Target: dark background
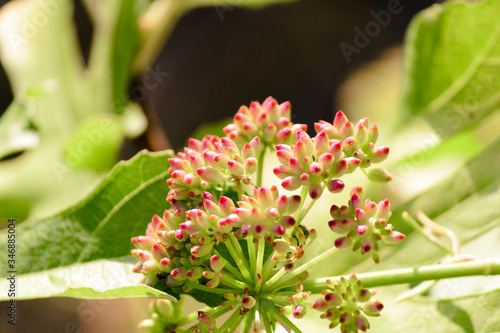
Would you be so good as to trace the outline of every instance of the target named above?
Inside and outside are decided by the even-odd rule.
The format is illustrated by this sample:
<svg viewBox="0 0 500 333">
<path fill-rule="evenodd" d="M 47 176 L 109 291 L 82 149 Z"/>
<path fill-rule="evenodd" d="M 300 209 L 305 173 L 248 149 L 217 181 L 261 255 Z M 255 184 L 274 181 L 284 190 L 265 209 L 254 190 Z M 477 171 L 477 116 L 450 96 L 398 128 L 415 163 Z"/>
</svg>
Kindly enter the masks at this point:
<svg viewBox="0 0 500 333">
<path fill-rule="evenodd" d="M 434 1 L 421 1 L 401 0 L 402 11 L 396 15 L 392 15 L 390 23 L 381 29 L 358 54 L 353 54 L 348 64 L 339 46 L 343 42 L 354 45 L 355 27 L 364 30 L 367 23 L 374 21 L 371 11 L 379 11 L 387 8 L 389 1 L 369 0 L 350 1 L 324 0 L 303 0 L 292 4 L 272 6 L 258 11 L 248 11 L 230 7 L 222 13 L 213 7 L 194 10 L 181 19 L 152 67 L 170 73 L 156 89 L 149 91 L 145 99 L 139 98 L 148 113 L 151 122 L 162 126 L 173 148 L 180 149 L 187 138 L 201 123 L 231 116 L 242 105 L 254 100 L 262 101 L 270 94 L 280 102 L 287 100 L 292 102 L 293 121 L 307 123 L 310 127 L 318 119 L 331 120 L 337 108 L 336 91 L 349 74 L 362 65 L 374 59 L 387 48 L 401 43 L 407 26 L 414 14 L 430 5 Z M 67 322 L 77 321 L 76 300 L 54 299 L 50 300 L 22 301 L 17 302 L 19 319 L 15 332 L 65 332 Z M 80 2 L 76 1 L 75 17 L 83 53 L 87 55 L 92 36 L 92 27 Z M 124 145 L 123 158 L 129 157 L 142 148 L 162 147 L 142 137 Z M 13 96 L 2 68 L 0 74 L 0 114 L 8 106 Z M 7 332 L 6 319 L 2 316 L 0 331 Z M 141 79 L 137 77 L 131 87 L 141 84 Z M 0 307 L 4 309 L 7 302 L 1 302 Z M 82 331 L 79 327 L 70 331 L 75 332 Z M 105 331 L 100 329 L 93 328 L 92 332 Z M 109 304 L 122 304 L 117 301 Z"/>
</svg>

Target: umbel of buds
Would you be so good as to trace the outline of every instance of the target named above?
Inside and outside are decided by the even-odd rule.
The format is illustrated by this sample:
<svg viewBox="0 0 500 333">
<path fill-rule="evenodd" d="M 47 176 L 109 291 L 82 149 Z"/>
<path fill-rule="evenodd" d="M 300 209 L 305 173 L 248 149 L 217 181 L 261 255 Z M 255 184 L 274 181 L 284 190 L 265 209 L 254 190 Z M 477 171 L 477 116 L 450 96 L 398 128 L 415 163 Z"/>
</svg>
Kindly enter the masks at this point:
<svg viewBox="0 0 500 333">
<path fill-rule="evenodd" d="M 321 312 L 321 318 L 326 319 L 330 322 L 329 328 L 333 328 L 339 325 L 341 332 L 356 332 L 359 330 L 365 332 L 371 327 L 366 316 L 374 317 L 379 316 L 384 304 L 370 298 L 376 294 L 376 290 L 363 288 L 361 281 L 358 280 L 354 273 L 347 279 L 342 277 L 339 282 L 334 282 L 327 280 L 328 288 L 321 292 L 324 297 L 317 300 L 310 307 Z"/>
<path fill-rule="evenodd" d="M 328 250 L 309 261 L 304 261 L 305 254 L 318 236 L 315 230 L 304 225 L 305 217 L 324 192 L 341 193 L 345 186 L 341 177 L 360 169 L 373 181 L 386 182 L 392 177 L 383 169 L 364 170 L 388 157 L 389 147 L 375 146 L 378 136 L 377 126 L 369 126 L 367 117 L 354 124 L 339 110 L 332 123 L 321 121 L 315 124 L 315 136 L 310 137 L 305 124 L 293 124 L 290 119 L 291 107 L 289 102 L 279 104 L 270 97 L 262 103 L 254 102 L 248 107 L 242 106 L 231 123 L 224 128 L 225 138 L 209 135 L 201 140 L 190 139 L 186 148 L 169 160 L 169 177 L 166 182 L 169 190 L 166 195 L 169 206 L 162 216 L 155 215 L 147 226 L 145 235 L 132 238 L 132 254 L 138 261 L 133 270 L 143 275 L 143 283 L 176 296 L 187 294 L 212 307 L 187 317 L 198 321 L 190 325 L 164 301 L 156 301 L 151 307 L 152 318 L 141 323 L 140 327 L 156 332 L 233 332 L 240 326 L 257 331 L 274 332 L 277 323 L 289 331 L 301 332 L 285 315 L 292 314 L 294 318 L 302 318 L 310 307 L 323 312 L 322 317 L 330 320 L 330 327 L 340 326 L 342 332 L 366 331 L 370 326 L 365 316 L 376 316 L 382 308 L 381 304 L 369 298 L 376 292 L 362 288 L 355 276 L 325 285 L 324 296 L 312 304 L 308 301 L 311 292 L 303 289 L 302 282 L 309 277 L 308 269 L 338 250 L 349 247 L 364 254 L 371 253 L 374 261 L 379 262 L 379 241 L 394 245 L 405 237 L 386 222 L 391 214 L 388 199 L 377 203 L 364 198 L 361 187 L 353 187 L 348 205 L 338 207 L 335 203 L 329 211 L 333 219 L 329 223 L 331 230 L 340 235 Z M 272 170 L 281 181 L 281 186 L 263 186 L 265 153 L 276 154 L 279 162 Z M 216 319 L 226 312 L 231 312 L 227 320 L 218 328 Z M 300 195 L 285 192 L 300 189 Z"/>
</svg>

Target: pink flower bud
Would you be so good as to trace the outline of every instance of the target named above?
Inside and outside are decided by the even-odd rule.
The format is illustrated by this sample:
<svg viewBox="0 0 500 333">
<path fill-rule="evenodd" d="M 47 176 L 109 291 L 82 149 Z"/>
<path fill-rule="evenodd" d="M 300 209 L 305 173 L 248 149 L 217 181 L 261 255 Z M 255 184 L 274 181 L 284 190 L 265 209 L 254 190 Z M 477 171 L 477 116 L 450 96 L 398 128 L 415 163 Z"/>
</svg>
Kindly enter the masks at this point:
<svg viewBox="0 0 500 333">
<path fill-rule="evenodd" d="M 273 123 L 269 123 L 265 129 L 263 135 L 264 139 L 269 142 L 274 142 L 274 140 L 278 131 L 278 130 L 275 124 Z"/>
<path fill-rule="evenodd" d="M 384 307 L 382 303 L 376 300 L 374 300 L 363 304 L 363 309 L 366 314 L 373 316 L 378 316 L 381 314 L 380 313 Z"/>
<path fill-rule="evenodd" d="M 332 154 L 328 153 L 325 153 L 319 156 L 321 157 L 318 158 L 318 162 L 322 167 L 324 170 L 328 170 L 329 169 L 333 166 L 334 160 L 334 158 Z"/>
<path fill-rule="evenodd" d="M 312 184 L 309 190 L 309 196 L 314 200 L 318 199 L 321 195 L 323 191 L 323 189 L 320 183 L 316 183 Z"/>
<path fill-rule="evenodd" d="M 388 244 L 397 244 L 402 241 L 405 237 L 405 235 L 397 231 L 392 231 L 389 235 L 382 237 L 383 241 Z"/>
<path fill-rule="evenodd" d="M 210 167 L 205 167 L 197 169 L 197 172 L 200 177 L 204 180 L 210 183 L 214 184 L 218 184 L 222 182 L 225 178 L 224 174 L 220 171 L 214 168 L 209 166 Z"/>
<path fill-rule="evenodd" d="M 258 129 L 256 125 L 250 122 L 247 122 L 242 125 L 242 132 L 245 136 L 249 137 L 253 137 L 258 134 Z"/>
<path fill-rule="evenodd" d="M 337 129 L 339 132 L 340 130 L 348 120 L 344 113 L 342 111 L 338 111 L 335 116 L 333 125 L 335 129 Z"/>
<path fill-rule="evenodd" d="M 220 255 L 212 255 L 210 259 L 210 265 L 211 269 L 215 272 L 221 272 L 222 270 L 225 265 L 225 261 L 218 256 Z"/>
<path fill-rule="evenodd" d="M 346 138 L 342 141 L 342 147 L 344 151 L 347 156 L 351 156 L 358 147 L 358 145 L 355 137 L 351 136 Z"/>
<path fill-rule="evenodd" d="M 302 305 L 297 305 L 293 308 L 292 313 L 293 317 L 299 319 L 303 318 L 305 315 L 307 311 L 307 307 L 305 307 Z"/>
<path fill-rule="evenodd" d="M 225 196 L 221 196 L 219 200 L 219 206 L 222 214 L 225 215 L 230 215 L 232 212 L 232 210 L 235 206 L 233 201 L 229 198 Z"/>
<path fill-rule="evenodd" d="M 365 225 L 358 225 L 356 229 L 356 233 L 360 236 L 366 235 L 364 234 L 368 231 L 368 227 Z"/>
<path fill-rule="evenodd" d="M 333 293 L 330 293 L 326 294 L 324 298 L 327 303 L 330 307 L 336 307 L 341 305 L 342 303 L 343 302 L 341 297 L 335 293 L 331 292 Z"/>
<path fill-rule="evenodd" d="M 312 308 L 319 311 L 323 311 L 327 310 L 330 306 L 329 305 L 325 300 L 324 298 L 321 298 L 317 300 L 311 305 L 311 309 Z"/>
<path fill-rule="evenodd" d="M 369 220 L 366 218 L 366 214 L 364 210 L 360 208 L 356 208 L 355 212 L 356 220 L 360 223 L 365 223 Z"/>
<path fill-rule="evenodd" d="M 291 138 L 292 134 L 293 134 L 291 129 L 289 127 L 285 127 L 285 128 L 280 129 L 277 134 L 276 137 L 277 142 L 286 142 Z"/>
<path fill-rule="evenodd" d="M 343 160 L 346 162 L 346 173 L 351 173 L 361 164 L 361 160 L 353 157 L 348 157 Z"/>
<path fill-rule="evenodd" d="M 323 171 L 322 165 L 317 162 L 314 162 L 310 164 L 309 168 L 309 172 L 312 176 L 316 176 L 321 174 Z"/>
<path fill-rule="evenodd" d="M 210 331 L 214 331 L 216 326 L 216 323 L 214 319 L 204 312 L 202 311 L 198 311 L 198 319 L 200 323 L 202 326 Z"/>
<path fill-rule="evenodd" d="M 137 237 L 133 237 L 131 240 L 132 244 L 137 248 L 143 250 L 151 250 L 152 247 L 156 242 L 154 238 L 147 236 L 139 236 Z"/>
<path fill-rule="evenodd" d="M 335 246 L 336 247 L 340 249 L 345 248 L 347 248 L 351 243 L 351 239 L 347 237 L 342 237 L 337 239 L 336 239 L 334 244 Z"/>
<path fill-rule="evenodd" d="M 155 261 L 157 261 L 159 264 L 163 258 L 167 257 L 167 252 L 165 248 L 161 243 L 159 240 L 158 242 L 154 244 L 152 248 L 151 253 Z"/>
<path fill-rule="evenodd" d="M 347 121 L 340 129 L 340 137 L 343 139 L 350 137 L 354 135 L 354 127 L 351 122 Z"/>
<path fill-rule="evenodd" d="M 298 189 L 301 185 L 300 179 L 299 177 L 289 176 L 287 177 L 285 177 L 281 185 L 285 189 L 291 191 Z"/>
<path fill-rule="evenodd" d="M 230 171 L 233 176 L 238 177 L 242 177 L 244 173 L 245 170 L 243 165 L 237 161 L 231 160 L 227 162 L 227 166 L 228 166 Z"/>
<path fill-rule="evenodd" d="M 376 212 L 375 218 L 380 219 L 384 219 L 386 220 L 390 218 L 391 214 L 392 214 L 390 208 L 391 210 L 389 199 L 388 201 L 387 199 L 380 202 L 379 201 L 378 207 L 377 214 Z"/>
<path fill-rule="evenodd" d="M 377 140 L 379 135 L 378 131 L 378 127 L 375 125 L 373 125 L 369 130 L 369 137 L 368 141 L 374 144 L 375 144 Z"/>
<path fill-rule="evenodd" d="M 359 145 L 359 146 L 363 146 L 368 142 L 369 136 L 369 131 L 366 126 L 368 125 L 368 118 L 365 118 L 357 122 L 355 126 L 354 134 Z"/>
<path fill-rule="evenodd" d="M 370 325 L 367 319 L 363 316 L 359 314 L 355 314 L 354 317 L 354 324 L 357 328 L 363 332 L 366 332 L 370 327 Z"/>
<path fill-rule="evenodd" d="M 327 185 L 328 190 L 333 193 L 341 193 L 345 186 L 343 182 L 339 179 L 332 179 Z"/>
<path fill-rule="evenodd" d="M 196 257 L 202 257 L 208 254 L 212 251 L 213 246 L 211 244 L 207 244 L 205 245 L 193 245 L 190 250 L 191 254 L 195 256 Z"/>
<path fill-rule="evenodd" d="M 315 145 L 316 153 L 318 154 L 322 154 L 328 152 L 329 144 L 329 139 L 327 133 L 323 130 L 314 137 L 313 140 Z"/>
</svg>

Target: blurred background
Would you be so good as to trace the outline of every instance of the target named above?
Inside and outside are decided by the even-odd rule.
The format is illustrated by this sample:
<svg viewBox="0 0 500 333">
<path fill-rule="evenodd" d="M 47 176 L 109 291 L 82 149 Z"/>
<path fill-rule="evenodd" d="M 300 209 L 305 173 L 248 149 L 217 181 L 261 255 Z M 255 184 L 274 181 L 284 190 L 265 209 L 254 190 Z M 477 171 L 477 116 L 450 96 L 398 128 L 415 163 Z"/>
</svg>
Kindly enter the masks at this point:
<svg viewBox="0 0 500 333">
<path fill-rule="evenodd" d="M 338 109 L 343 109 L 348 115 L 354 113 L 360 99 L 379 100 L 383 97 L 396 106 L 401 62 L 400 46 L 411 18 L 419 11 L 431 5 L 434 1 L 387 1 L 371 0 L 349 1 L 325 0 L 302 0 L 258 9 L 238 8 L 238 1 L 227 1 L 227 7 L 214 6 L 194 9 L 180 17 L 154 61 L 140 72 L 130 74 L 125 88 L 131 101 L 136 101 L 144 112 L 148 126 L 139 134 L 129 136 L 119 143 L 118 158 L 128 159 L 142 149 L 159 150 L 169 148 L 180 149 L 193 132 L 211 122 L 225 121 L 237 111 L 240 105 L 272 96 L 280 102 L 288 100 L 292 103 L 293 122 L 307 123 L 311 130 L 318 119 L 331 120 Z M 18 301 L 15 331 L 3 318 L 0 324 L 0 332 L 137 332 L 136 324 L 147 316 L 147 300 L 138 299 L 103 301 L 87 301 L 71 299 Z M 91 15 L 80 0 L 75 0 L 73 18 L 77 33 L 82 62 L 88 65 L 94 33 Z M 31 198 L 18 210 L 10 210 L 13 199 L 0 198 L 0 217 L 15 215 L 19 219 L 35 216 L 46 216 L 67 206 L 70 201 L 45 210 L 39 209 Z M 13 100 L 13 90 L 2 66 L 0 77 L 0 113 L 5 112 Z M 21 149 L 1 157 L 0 164 L 13 163 L 27 152 Z M 380 83 L 382 77 L 387 85 L 376 90 L 377 96 L 367 96 L 359 91 Z M 391 8 L 397 13 L 383 19 L 380 13 Z M 74 195 L 73 201 L 84 196 L 88 189 Z M 25 178 L 36 177 L 37 173 L 21 175 Z M 369 36 L 361 36 L 366 29 L 372 29 Z M 0 308 L 5 309 L 7 303 L 1 302 Z M 99 176 L 108 169 L 99 169 Z M 89 189 L 97 180 L 91 180 Z M 87 3 L 98 5 L 94 0 Z M 16 203 L 24 201 L 16 198 Z"/>
</svg>

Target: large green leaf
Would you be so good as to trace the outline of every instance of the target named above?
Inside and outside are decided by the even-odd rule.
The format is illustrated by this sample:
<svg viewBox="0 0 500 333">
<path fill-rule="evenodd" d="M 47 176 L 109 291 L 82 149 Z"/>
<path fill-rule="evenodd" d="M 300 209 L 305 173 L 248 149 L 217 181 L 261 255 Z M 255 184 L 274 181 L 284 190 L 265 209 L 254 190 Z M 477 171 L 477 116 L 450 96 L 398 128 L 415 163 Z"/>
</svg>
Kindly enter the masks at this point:
<svg viewBox="0 0 500 333">
<path fill-rule="evenodd" d="M 490 333 L 500 331 L 500 289 L 489 293 L 464 297 L 441 300 L 435 300 L 423 298 L 417 300 L 404 302 L 400 304 L 394 304 L 394 300 L 393 295 L 387 297 L 382 300 L 386 305 L 381 317 L 370 320 L 371 326 L 370 333 L 384 332 L 388 332 L 388 327 L 394 327 L 400 332 L 424 333 L 431 332 L 464 333 Z"/>
<path fill-rule="evenodd" d="M 91 262 L 73 265 L 32 273 L 20 275 L 16 279 L 16 288 L 18 292 L 15 299 L 30 299 L 48 297 L 67 297 L 97 299 L 102 298 L 141 297 L 161 297 L 175 300 L 173 297 L 163 292 L 139 283 L 142 274 L 133 273 L 131 269 L 136 260 L 131 256 L 121 258 L 97 260 Z M 0 282 L 1 290 L 8 290 L 10 281 L 4 278 Z M 4 300 L 9 299 L 6 293 L 0 297 Z"/>
<path fill-rule="evenodd" d="M 403 106 L 410 114 L 423 116 L 434 127 L 440 136 L 448 136 L 479 122 L 500 106 L 500 83 L 498 79 L 500 72 L 500 24 L 496 15 L 500 10 L 500 0 L 484 0 L 475 2 L 451 1 L 435 5 L 419 14 L 412 22 L 407 34 L 404 51 L 405 52 Z"/>
<path fill-rule="evenodd" d="M 17 274 L 22 274 L 106 258 L 120 257 L 129 254 L 131 247 L 130 238 L 144 233 L 147 224 L 154 214 L 161 214 L 167 207 L 166 197 L 167 189 L 165 182 L 168 175 L 168 158 L 172 156 L 170 152 L 153 153 L 141 152 L 129 161 L 119 163 L 89 197 L 73 207 L 55 216 L 46 219 L 26 221 L 16 228 L 17 241 L 16 266 Z M 5 230 L 0 235 L 0 247 L 7 248 L 7 236 Z M 7 256 L 2 256 L 0 263 L 1 267 L 7 267 Z"/>
</svg>

